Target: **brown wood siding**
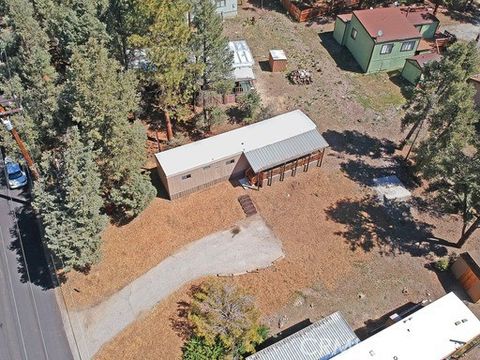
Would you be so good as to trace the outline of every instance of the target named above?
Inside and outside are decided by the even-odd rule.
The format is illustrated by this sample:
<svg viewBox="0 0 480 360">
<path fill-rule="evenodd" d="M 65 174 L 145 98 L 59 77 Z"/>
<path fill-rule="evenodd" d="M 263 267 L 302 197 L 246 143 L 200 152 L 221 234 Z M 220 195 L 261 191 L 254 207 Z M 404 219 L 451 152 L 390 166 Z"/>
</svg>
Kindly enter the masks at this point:
<svg viewBox="0 0 480 360">
<path fill-rule="evenodd" d="M 233 178 L 242 176 L 248 167 L 248 163 L 242 153 L 210 163 L 183 173 L 174 175 L 167 178 L 169 195 L 171 199 L 177 198 L 196 191 L 205 188 L 222 181 Z M 191 176 L 184 180 L 183 177 L 189 175 Z M 234 163 L 228 163 L 233 159 Z"/>
<path fill-rule="evenodd" d="M 452 272 L 473 302 L 478 302 L 480 299 L 480 280 L 479 275 L 475 269 L 476 265 L 471 263 L 471 258 L 466 254 L 461 254 L 459 258 L 455 261 L 451 268 Z"/>
</svg>

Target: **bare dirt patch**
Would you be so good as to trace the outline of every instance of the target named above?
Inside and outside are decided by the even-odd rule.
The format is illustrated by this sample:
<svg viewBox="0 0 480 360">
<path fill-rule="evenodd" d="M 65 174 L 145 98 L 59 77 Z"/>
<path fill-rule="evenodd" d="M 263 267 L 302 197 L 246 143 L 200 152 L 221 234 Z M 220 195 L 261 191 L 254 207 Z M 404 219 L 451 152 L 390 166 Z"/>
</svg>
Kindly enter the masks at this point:
<svg viewBox="0 0 480 360">
<path fill-rule="evenodd" d="M 245 218 L 236 198 L 242 192 L 241 188 L 235 188 L 229 183 L 221 183 L 209 189 L 191 195 L 185 198 L 172 201 L 156 198 L 148 208 L 137 218 L 127 225 L 119 227 L 111 225 L 106 230 L 103 236 L 102 255 L 102 261 L 93 267 L 88 275 L 76 272 L 69 274 L 65 289 L 70 295 L 66 297 L 69 307 L 78 309 L 93 305 L 110 295 L 141 275 L 183 246 L 206 235 L 232 226 L 240 219 Z"/>
</svg>

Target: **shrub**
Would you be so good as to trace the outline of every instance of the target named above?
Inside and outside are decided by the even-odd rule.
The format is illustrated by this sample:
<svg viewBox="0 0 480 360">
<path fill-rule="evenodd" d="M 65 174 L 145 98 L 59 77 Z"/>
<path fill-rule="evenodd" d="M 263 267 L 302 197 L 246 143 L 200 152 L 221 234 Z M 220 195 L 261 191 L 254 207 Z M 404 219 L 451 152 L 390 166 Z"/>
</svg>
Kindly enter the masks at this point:
<svg viewBox="0 0 480 360">
<path fill-rule="evenodd" d="M 450 257 L 443 257 L 436 261 L 434 265 L 437 270 L 443 272 L 448 270 L 450 266 Z"/>
<path fill-rule="evenodd" d="M 242 112 L 245 118 L 244 120 L 248 123 L 256 121 L 258 115 L 262 107 L 261 98 L 256 90 L 252 90 L 238 97 L 237 101 L 238 105 L 238 109 Z"/>
<path fill-rule="evenodd" d="M 182 360 L 219 360 L 224 358 L 225 349 L 220 341 L 216 341 L 212 344 L 208 344 L 203 337 L 192 336 L 185 344 L 182 349 L 183 353 Z"/>
</svg>

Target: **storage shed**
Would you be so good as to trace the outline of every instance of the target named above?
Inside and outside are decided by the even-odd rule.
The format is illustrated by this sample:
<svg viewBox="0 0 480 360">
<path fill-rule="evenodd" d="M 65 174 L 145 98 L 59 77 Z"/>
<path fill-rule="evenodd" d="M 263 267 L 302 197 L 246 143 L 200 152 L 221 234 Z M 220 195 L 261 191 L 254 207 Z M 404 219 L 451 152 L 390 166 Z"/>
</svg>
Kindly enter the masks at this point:
<svg viewBox="0 0 480 360">
<path fill-rule="evenodd" d="M 272 72 L 281 72 L 286 70 L 287 68 L 287 58 L 285 52 L 282 50 L 270 50 L 269 55 L 269 61 L 270 67 Z"/>
<path fill-rule="evenodd" d="M 314 122 L 300 110 L 295 110 L 260 122 L 192 143 L 155 154 L 160 179 L 172 200 L 227 179 L 238 179 L 247 177 L 250 184 L 259 187 L 270 185 L 275 181 L 283 181 L 286 176 L 295 176 L 298 171 L 307 171 L 312 166 L 321 166 L 325 150 L 329 145 L 318 131 Z"/>
<path fill-rule="evenodd" d="M 247 92 L 253 89 L 254 87 L 255 76 L 253 70 L 254 60 L 250 49 L 248 45 L 245 40 L 241 40 L 237 41 L 229 41 L 229 48 L 233 55 L 233 76 L 235 83 L 235 93 Z"/>
<path fill-rule="evenodd" d="M 452 264 L 451 268 L 452 272 L 456 278 L 460 283 L 471 299 L 475 303 L 480 300 L 480 253 L 475 251 L 465 252 L 459 255 L 458 259 Z"/>
<path fill-rule="evenodd" d="M 402 77 L 411 83 L 415 85 L 421 79 L 425 65 L 426 64 L 433 61 L 440 61 L 442 57 L 440 54 L 434 53 L 423 53 L 418 55 L 408 58 L 405 63 L 401 73 Z"/>
</svg>

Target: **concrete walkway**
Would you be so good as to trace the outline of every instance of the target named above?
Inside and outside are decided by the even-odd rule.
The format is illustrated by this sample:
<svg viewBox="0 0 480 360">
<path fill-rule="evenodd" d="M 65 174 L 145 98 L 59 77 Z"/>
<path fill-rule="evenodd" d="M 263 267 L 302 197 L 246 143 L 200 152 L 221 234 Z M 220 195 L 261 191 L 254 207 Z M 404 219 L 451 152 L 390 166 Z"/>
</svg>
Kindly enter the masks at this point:
<svg viewBox="0 0 480 360">
<path fill-rule="evenodd" d="M 164 260 L 151 270 L 128 285 L 105 301 L 91 308 L 73 313 L 72 319 L 76 319 L 81 351 L 84 359 L 89 359 L 106 343 L 113 338 L 136 319 L 143 312 L 148 311 L 163 299 L 186 283 L 198 278 L 210 275 L 236 275 L 267 267 L 284 256 L 280 242 L 258 214 L 238 223 L 239 233 L 235 234 L 231 229 L 209 235 L 185 247 L 177 253 Z"/>
</svg>

